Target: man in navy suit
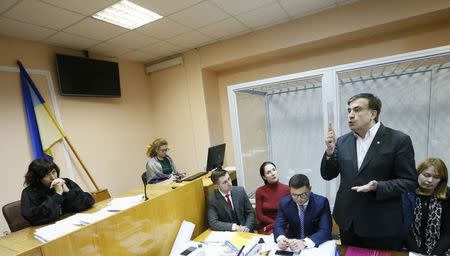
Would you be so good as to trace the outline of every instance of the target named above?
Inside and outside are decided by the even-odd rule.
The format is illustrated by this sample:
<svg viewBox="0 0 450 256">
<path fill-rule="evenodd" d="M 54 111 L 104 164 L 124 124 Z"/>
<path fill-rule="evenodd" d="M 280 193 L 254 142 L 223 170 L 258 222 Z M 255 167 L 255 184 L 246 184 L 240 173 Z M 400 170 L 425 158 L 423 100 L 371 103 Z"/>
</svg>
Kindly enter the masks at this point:
<svg viewBox="0 0 450 256">
<path fill-rule="evenodd" d="M 340 186 L 337 193 L 333 213 L 334 218 L 340 229 L 340 237 L 343 244 L 378 249 L 397 249 L 402 239 L 402 227 L 404 219 L 402 214 L 401 193 L 412 191 L 416 188 L 417 174 L 415 169 L 414 152 L 410 137 L 402 132 L 386 127 L 379 121 L 381 102 L 379 98 L 369 93 L 361 93 L 350 98 L 347 103 L 348 117 L 348 124 L 351 131 L 337 139 L 331 125 L 329 125 L 325 141 L 327 147 L 321 163 L 321 176 L 326 180 L 330 180 L 340 175 Z"/>
<path fill-rule="evenodd" d="M 288 247 L 293 250 L 300 250 L 304 248 L 310 248 L 315 247 L 328 240 L 331 240 L 331 234 L 332 224 L 330 208 L 328 199 L 322 196 L 312 193 L 308 177 L 302 174 L 295 174 L 289 181 L 290 195 L 283 197 L 280 201 L 279 208 L 275 222 L 274 229 L 274 238 L 281 250 L 286 250 Z"/>
</svg>

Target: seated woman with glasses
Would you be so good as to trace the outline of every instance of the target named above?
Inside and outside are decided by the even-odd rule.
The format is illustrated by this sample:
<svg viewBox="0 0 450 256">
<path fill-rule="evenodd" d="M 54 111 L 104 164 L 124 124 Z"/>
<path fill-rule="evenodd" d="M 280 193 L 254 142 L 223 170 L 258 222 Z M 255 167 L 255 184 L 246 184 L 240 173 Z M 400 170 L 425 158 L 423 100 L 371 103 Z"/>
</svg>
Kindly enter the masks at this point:
<svg viewBox="0 0 450 256">
<path fill-rule="evenodd" d="M 147 183 L 152 184 L 160 182 L 168 179 L 173 177 L 177 179 L 181 178 L 185 175 L 178 172 L 172 159 L 167 153 L 169 150 L 168 143 L 165 139 L 159 138 L 154 140 L 151 144 L 147 146 L 147 150 L 146 155 L 151 158 L 147 161 L 146 167 Z"/>
<path fill-rule="evenodd" d="M 280 200 L 280 204 L 274 227 L 274 238 L 280 250 L 285 250 L 289 248 L 294 251 L 306 248 L 318 247 L 321 243 L 331 240 L 332 219 L 328 199 L 322 196 L 312 193 L 308 177 L 302 174 L 295 174 L 289 181 L 290 195 L 284 197 Z"/>
<path fill-rule="evenodd" d="M 260 175 L 263 180 L 265 184 L 257 189 L 255 194 L 256 204 L 256 214 L 257 218 L 260 222 L 258 233 L 267 235 L 272 234 L 273 230 L 273 226 L 275 222 L 275 218 L 278 210 L 280 197 L 281 198 L 289 194 L 289 187 L 279 181 L 275 164 L 268 161 L 263 163 L 260 167 Z"/>
<path fill-rule="evenodd" d="M 429 158 L 420 163 L 417 169 L 418 175 L 418 188 L 415 192 L 411 192 L 403 195 L 402 199 L 408 233 L 405 243 L 407 250 L 429 255 L 444 255 L 450 247 L 450 192 L 447 186 L 448 178 L 448 171 L 444 162 L 438 158 Z"/>
<path fill-rule="evenodd" d="M 56 221 L 61 214 L 79 212 L 91 207 L 95 202 L 90 193 L 85 192 L 73 181 L 67 178 L 59 178 L 60 173 L 60 169 L 53 161 L 42 158 L 37 158 L 30 163 L 28 170 L 25 176 L 25 182 L 26 188 L 23 189 L 21 197 L 21 215 L 32 225 L 40 225 Z"/>
</svg>

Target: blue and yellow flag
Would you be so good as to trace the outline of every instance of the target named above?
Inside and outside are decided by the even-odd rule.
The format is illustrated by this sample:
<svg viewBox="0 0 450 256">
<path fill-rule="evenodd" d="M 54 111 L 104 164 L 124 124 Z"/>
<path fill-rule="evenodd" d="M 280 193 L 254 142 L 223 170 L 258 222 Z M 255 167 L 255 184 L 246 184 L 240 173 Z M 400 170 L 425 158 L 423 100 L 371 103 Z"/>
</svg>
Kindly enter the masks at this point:
<svg viewBox="0 0 450 256">
<path fill-rule="evenodd" d="M 45 158 L 50 159 L 52 158 L 51 147 L 57 142 L 66 136 L 62 129 L 58 123 L 39 92 L 28 74 L 22 64 L 18 62 L 20 73 L 22 89 L 26 113 L 32 145 L 33 148 L 34 158 Z"/>
</svg>

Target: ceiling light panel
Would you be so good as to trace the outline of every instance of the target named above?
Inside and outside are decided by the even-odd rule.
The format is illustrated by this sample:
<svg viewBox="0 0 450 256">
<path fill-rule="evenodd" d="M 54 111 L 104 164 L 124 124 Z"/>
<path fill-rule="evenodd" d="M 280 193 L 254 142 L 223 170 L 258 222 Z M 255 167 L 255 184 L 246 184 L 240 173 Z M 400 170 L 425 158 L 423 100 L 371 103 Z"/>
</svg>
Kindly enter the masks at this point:
<svg viewBox="0 0 450 256">
<path fill-rule="evenodd" d="M 123 0 L 113 5 L 108 7 L 92 16 L 97 19 L 119 26 L 126 28 L 131 30 L 156 20 L 162 18 L 162 16 L 140 6 L 130 2 L 126 0 Z"/>
</svg>

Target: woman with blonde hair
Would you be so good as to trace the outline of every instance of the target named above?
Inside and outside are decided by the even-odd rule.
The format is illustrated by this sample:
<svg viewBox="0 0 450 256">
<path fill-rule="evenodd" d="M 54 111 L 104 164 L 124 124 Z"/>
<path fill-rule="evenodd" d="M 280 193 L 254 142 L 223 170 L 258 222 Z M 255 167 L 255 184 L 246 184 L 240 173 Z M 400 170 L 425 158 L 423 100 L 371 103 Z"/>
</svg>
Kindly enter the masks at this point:
<svg viewBox="0 0 450 256">
<path fill-rule="evenodd" d="M 448 178 L 448 171 L 444 162 L 438 158 L 429 158 L 420 163 L 417 169 L 418 175 L 418 187 L 416 191 L 403 195 L 403 206 L 405 214 L 405 222 L 408 228 L 408 234 L 405 243 L 408 250 L 428 255 L 445 255 L 450 246 L 450 192 L 447 186 Z"/>
<path fill-rule="evenodd" d="M 158 138 L 148 145 L 146 155 L 150 158 L 146 165 L 147 183 L 157 183 L 161 181 L 166 180 L 174 176 L 180 177 L 180 175 L 177 171 L 174 163 L 171 157 L 166 153 L 169 151 L 168 144 L 166 140 L 162 138 Z"/>
</svg>

